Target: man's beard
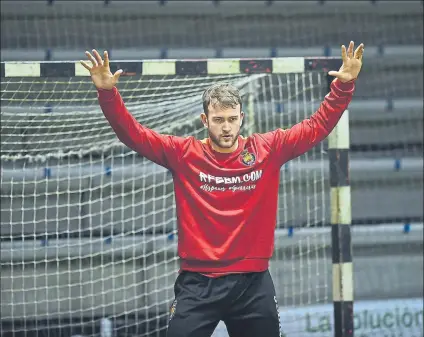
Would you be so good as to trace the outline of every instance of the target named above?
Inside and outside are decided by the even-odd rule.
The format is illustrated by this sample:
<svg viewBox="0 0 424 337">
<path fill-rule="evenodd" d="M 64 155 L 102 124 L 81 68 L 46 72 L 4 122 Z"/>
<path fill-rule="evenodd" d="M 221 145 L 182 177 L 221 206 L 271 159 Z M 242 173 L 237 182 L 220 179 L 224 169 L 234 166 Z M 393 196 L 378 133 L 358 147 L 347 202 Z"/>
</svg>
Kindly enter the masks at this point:
<svg viewBox="0 0 424 337">
<path fill-rule="evenodd" d="M 208 132 L 209 136 L 209 137 L 214 144 L 219 147 L 224 148 L 231 148 L 236 142 L 240 134 L 240 129 L 234 137 L 233 137 L 231 142 L 225 142 L 222 138 L 214 136 L 211 132 Z"/>
</svg>

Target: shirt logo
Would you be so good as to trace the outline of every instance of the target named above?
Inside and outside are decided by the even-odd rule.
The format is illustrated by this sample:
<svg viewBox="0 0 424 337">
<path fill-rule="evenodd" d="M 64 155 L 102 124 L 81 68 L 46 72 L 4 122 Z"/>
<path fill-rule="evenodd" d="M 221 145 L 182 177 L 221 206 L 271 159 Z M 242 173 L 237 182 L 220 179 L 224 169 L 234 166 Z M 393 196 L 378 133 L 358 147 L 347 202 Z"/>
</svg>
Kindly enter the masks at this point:
<svg viewBox="0 0 424 337">
<path fill-rule="evenodd" d="M 215 176 L 201 172 L 199 172 L 199 178 L 201 183 L 206 183 L 200 186 L 201 189 L 208 192 L 220 191 L 224 192 L 225 191 L 230 190 L 234 192 L 239 191 L 248 191 L 252 190 L 256 188 L 256 181 L 260 180 L 262 176 L 263 170 L 256 170 L 239 176 L 223 177 Z"/>
<path fill-rule="evenodd" d="M 246 150 L 245 150 L 241 153 L 240 158 L 242 163 L 247 166 L 252 166 L 256 161 L 256 157 L 254 153 L 251 153 Z"/>
</svg>

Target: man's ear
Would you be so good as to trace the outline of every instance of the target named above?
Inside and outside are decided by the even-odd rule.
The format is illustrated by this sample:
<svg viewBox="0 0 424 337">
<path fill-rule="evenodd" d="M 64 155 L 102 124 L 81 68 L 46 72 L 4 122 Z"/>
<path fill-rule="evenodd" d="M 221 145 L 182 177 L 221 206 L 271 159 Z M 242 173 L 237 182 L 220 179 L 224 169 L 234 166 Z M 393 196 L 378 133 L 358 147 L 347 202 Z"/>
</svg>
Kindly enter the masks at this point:
<svg viewBox="0 0 424 337">
<path fill-rule="evenodd" d="M 207 127 L 208 129 L 208 123 L 207 116 L 203 111 L 200 116 L 202 123 L 206 129 Z"/>
<path fill-rule="evenodd" d="M 241 128 L 243 121 L 244 117 L 244 113 L 245 112 L 241 111 L 240 126 Z"/>
</svg>

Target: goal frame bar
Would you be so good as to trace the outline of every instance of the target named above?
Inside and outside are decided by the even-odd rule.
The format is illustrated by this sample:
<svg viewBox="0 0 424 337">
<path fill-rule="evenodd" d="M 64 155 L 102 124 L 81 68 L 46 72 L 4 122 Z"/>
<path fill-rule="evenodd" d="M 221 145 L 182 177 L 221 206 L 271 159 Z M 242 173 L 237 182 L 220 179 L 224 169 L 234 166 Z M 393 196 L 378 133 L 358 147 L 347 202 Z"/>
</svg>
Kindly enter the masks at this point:
<svg viewBox="0 0 424 337">
<path fill-rule="evenodd" d="M 120 69 L 124 70 L 121 76 L 137 76 L 146 75 L 153 76 L 176 75 L 190 76 L 240 74 L 255 74 L 264 73 L 277 74 L 300 73 L 311 71 L 318 71 L 327 72 L 331 70 L 337 70 L 342 64 L 341 59 L 337 57 L 275 57 L 273 58 L 245 58 L 229 59 L 225 58 L 195 59 L 185 59 L 117 60 L 110 61 L 110 67 L 112 72 Z M 19 77 L 89 77 L 89 72 L 77 61 L 2 61 L 0 70 L 2 78 Z"/>
<path fill-rule="evenodd" d="M 349 183 L 349 117 L 347 109 L 328 138 L 329 144 L 328 148 L 330 175 L 331 240 L 332 252 L 332 264 L 334 332 L 334 337 L 353 337 L 354 333 L 352 248 L 351 231 L 351 193 Z M 341 58 L 335 57 L 277 57 L 273 58 L 247 58 L 227 59 L 223 58 L 199 59 L 118 60 L 110 61 L 110 66 L 112 73 L 119 69 L 123 70 L 122 76 L 162 76 L 169 75 L 192 76 L 199 76 L 233 74 L 278 74 L 303 73 L 313 71 L 327 73 L 331 70 L 338 70 L 342 63 Z M 89 77 L 89 72 L 77 61 L 17 61 L 11 62 L 5 61 L 0 64 L 1 78 L 26 77 L 58 78 L 63 77 Z M 327 90 L 329 91 L 331 82 L 333 78 L 327 74 Z"/>
</svg>

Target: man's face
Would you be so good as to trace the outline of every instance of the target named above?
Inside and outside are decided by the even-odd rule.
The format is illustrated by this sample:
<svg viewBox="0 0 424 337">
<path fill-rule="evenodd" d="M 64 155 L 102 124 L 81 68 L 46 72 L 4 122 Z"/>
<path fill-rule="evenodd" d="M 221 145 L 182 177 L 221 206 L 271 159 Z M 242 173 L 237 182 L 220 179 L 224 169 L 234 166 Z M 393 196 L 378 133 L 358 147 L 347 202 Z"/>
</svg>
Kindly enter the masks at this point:
<svg viewBox="0 0 424 337">
<path fill-rule="evenodd" d="M 203 122 L 208 126 L 209 137 L 216 147 L 225 150 L 233 149 L 234 146 L 240 133 L 241 123 L 244 114 L 240 110 L 240 105 L 238 105 L 234 108 L 229 108 L 221 109 L 210 106 L 208 110 L 208 116 L 203 114 L 202 117 Z"/>
</svg>

